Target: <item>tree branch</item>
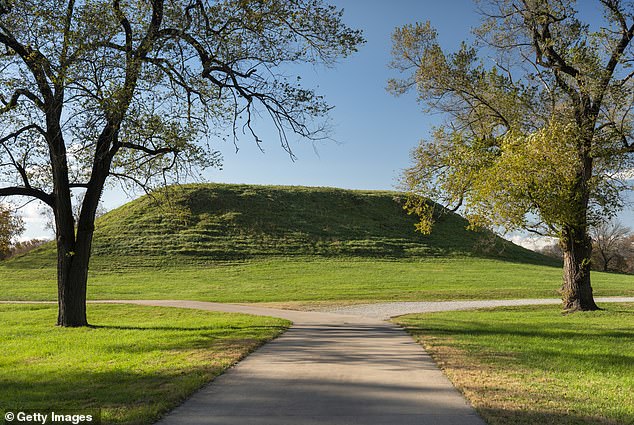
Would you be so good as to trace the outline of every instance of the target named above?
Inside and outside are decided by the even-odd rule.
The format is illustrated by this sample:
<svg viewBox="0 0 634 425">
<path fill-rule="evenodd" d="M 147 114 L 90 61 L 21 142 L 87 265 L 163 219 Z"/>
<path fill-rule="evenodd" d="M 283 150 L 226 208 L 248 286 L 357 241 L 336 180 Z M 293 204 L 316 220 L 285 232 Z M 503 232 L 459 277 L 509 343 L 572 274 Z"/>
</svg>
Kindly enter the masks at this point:
<svg viewBox="0 0 634 425">
<path fill-rule="evenodd" d="M 35 79 L 39 90 L 44 98 L 44 103 L 52 103 L 54 96 L 52 91 L 48 83 L 47 76 L 53 76 L 52 73 L 50 63 L 39 51 L 24 45 L 17 41 L 9 31 L 0 24 L 0 43 L 17 53 L 28 67 Z"/>
<path fill-rule="evenodd" d="M 132 149 L 142 151 L 150 155 L 154 155 L 155 156 L 167 153 L 178 153 L 178 149 L 169 147 L 160 148 L 156 149 L 152 149 L 145 146 L 127 142 L 125 143 L 119 143 L 118 147 Z"/>
<path fill-rule="evenodd" d="M 15 131 L 4 137 L 0 138 L 0 143 L 3 143 L 13 138 L 15 138 L 19 136 L 23 133 L 30 130 L 37 130 L 42 136 L 46 136 L 46 132 L 39 125 L 35 124 L 30 124 Z"/>
<path fill-rule="evenodd" d="M 41 190 L 30 187 L 19 187 L 8 187 L 0 188 L 0 197 L 9 196 L 24 196 L 36 198 L 42 201 L 53 208 L 55 204 L 54 197 L 51 195 L 46 193 Z"/>
<path fill-rule="evenodd" d="M 30 91 L 26 89 L 18 89 L 14 91 L 14 92 L 8 102 L 0 96 L 0 100 L 5 106 L 0 109 L 0 114 L 8 111 L 12 109 L 16 106 L 18 101 L 21 96 L 24 96 L 31 100 L 40 110 L 44 110 L 44 104 L 35 94 Z"/>
</svg>

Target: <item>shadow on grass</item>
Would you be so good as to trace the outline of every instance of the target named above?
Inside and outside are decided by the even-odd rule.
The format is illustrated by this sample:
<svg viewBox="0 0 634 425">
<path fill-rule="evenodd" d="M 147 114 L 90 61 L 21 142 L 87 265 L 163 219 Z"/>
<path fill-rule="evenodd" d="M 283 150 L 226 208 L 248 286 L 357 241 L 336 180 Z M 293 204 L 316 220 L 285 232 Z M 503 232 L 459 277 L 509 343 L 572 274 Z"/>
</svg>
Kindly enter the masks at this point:
<svg viewBox="0 0 634 425">
<path fill-rule="evenodd" d="M 247 332 L 217 331 L 200 333 L 200 328 L 193 328 L 198 332 L 187 337 L 170 339 L 169 332 L 157 340 L 118 342 L 111 342 L 101 350 L 109 353 L 94 362 L 78 361 L 77 365 L 70 364 L 66 367 L 46 365 L 46 357 L 22 360 L 34 363 L 30 368 L 34 373 L 7 373 L 0 377 L 0 409 L 15 410 L 52 411 L 91 409 L 102 409 L 102 423 L 151 424 L 235 363 L 268 341 L 250 336 Z M 164 328 L 132 328 L 133 332 L 144 332 L 148 330 Z M 165 328 L 179 332 L 188 331 L 188 328 L 177 329 Z M 267 328 L 286 329 L 282 327 L 271 326 Z"/>
<path fill-rule="evenodd" d="M 499 409 L 482 408 L 477 410 L 479 414 L 484 418 L 488 425 L 606 425 L 629 424 L 634 423 L 634 415 L 627 415 L 619 420 L 615 421 L 600 417 L 592 417 L 577 415 L 572 413 L 523 410 Z"/>
<path fill-rule="evenodd" d="M 416 423 L 443 423 L 470 424 L 479 423 L 476 416 L 466 405 L 450 405 L 437 402 L 440 390 L 434 385 L 387 384 L 377 381 L 343 382 L 326 374 L 313 378 L 281 377 L 272 372 L 263 376 L 252 376 L 247 379 L 232 377 L 231 385 L 225 380 L 213 385 L 223 385 L 222 391 L 204 390 L 205 404 L 213 414 L 205 415 L 205 423 L 228 425 L 263 424 L 298 424 L 297 412 L 301 411 L 303 417 L 321 419 L 326 423 L 337 423 L 336 418 L 352 417 L 367 425 L 384 424 Z M 86 408 L 103 408 L 104 423 L 127 423 L 150 424 L 178 405 L 192 393 L 222 371 L 197 367 L 185 376 L 177 372 L 152 375 L 129 371 L 113 371 L 101 373 L 87 373 L 71 372 L 63 376 L 59 375 L 41 383 L 26 383 L 18 380 L 5 383 L 11 388 L 19 389 L 26 399 L 37 400 L 37 395 L 43 393 L 56 393 L 60 395 L 53 401 L 16 406 L 22 409 L 42 410 L 72 408 L 81 405 Z M 604 425 L 612 423 L 604 418 L 586 417 L 572 413 L 484 408 L 477 412 L 491 425 Z M 631 423 L 634 417 L 626 416 L 621 423 Z M 447 396 L 453 396 L 453 389 L 447 388 Z M 328 421 L 330 411 L 334 416 Z"/>
<path fill-rule="evenodd" d="M 528 311 L 499 309 L 469 313 L 457 318 L 424 316 L 405 319 L 402 323 L 410 333 L 429 343 L 431 353 L 449 369 L 454 380 L 466 393 L 473 394 L 474 404 L 482 406 L 478 410 L 490 425 L 511 425 L 634 424 L 634 412 L 630 395 L 631 382 L 626 377 L 631 376 L 634 354 L 630 347 L 634 340 L 633 311 L 622 306 L 610 307 L 607 313 L 589 314 L 563 318 L 557 315 L 532 317 L 530 313 L 544 308 L 540 306 Z"/>
<path fill-rule="evenodd" d="M 582 334 L 578 329 L 566 329 L 560 326 L 549 329 L 538 328 L 530 329 L 529 325 L 522 329 L 516 326 L 507 328 L 487 326 L 483 323 L 470 322 L 468 330 L 461 326 L 461 322 L 446 321 L 447 328 L 430 326 L 406 326 L 407 332 L 424 340 L 425 336 L 438 337 L 452 336 L 461 342 L 461 349 L 472 350 L 481 354 L 483 358 L 512 359 L 520 359 L 524 365 L 540 370 L 548 363 L 559 364 L 565 357 L 565 362 L 590 369 L 614 369 L 634 365 L 634 353 L 627 352 L 619 353 L 609 353 L 595 348 L 605 346 L 606 341 L 613 340 L 629 341 L 634 340 L 634 329 L 603 330 L 599 329 L 584 329 Z M 507 353 L 503 348 L 496 348 L 496 341 L 504 341 L 516 340 Z M 581 346 L 586 348 L 581 351 Z M 485 349 L 487 354 L 482 354 Z"/>
<path fill-rule="evenodd" d="M 254 336 L 254 331 L 263 330 L 257 333 L 269 331 L 274 334 L 280 334 L 288 327 L 282 326 L 260 326 L 250 325 L 244 328 L 240 327 L 226 327 L 216 328 L 207 326 L 195 327 L 172 327 L 155 326 L 151 327 L 115 326 L 93 326 L 94 329 L 119 330 L 140 335 L 133 343 L 112 341 L 107 344 L 107 351 L 117 353 L 141 354 L 156 352 L 171 352 L 176 353 L 194 349 L 221 353 L 227 352 L 232 353 L 245 350 L 250 352 L 269 340 L 261 341 Z M 145 337 L 146 333 L 150 334 L 156 331 L 162 332 L 160 340 Z M 191 334 L 183 336 L 183 332 Z"/>
<path fill-rule="evenodd" d="M 208 326 L 192 327 L 170 326 L 132 326 L 110 325 L 89 325 L 89 328 L 94 329 L 119 330 L 142 331 L 213 331 L 215 335 L 229 335 L 234 333 L 229 331 L 223 332 L 219 332 L 220 327 Z M 249 325 L 247 329 L 287 329 L 283 326 L 265 326 Z M 230 330 L 243 329 L 239 327 L 223 327 L 221 328 Z"/>
<path fill-rule="evenodd" d="M 408 332 L 415 334 L 442 335 L 449 333 L 456 335 L 481 336 L 505 336 L 503 335 L 557 340 L 567 337 L 579 337 L 579 331 L 556 328 L 548 330 L 528 330 L 496 328 L 491 327 L 478 329 L 442 328 L 407 326 Z M 588 330 L 584 331 L 584 337 L 615 338 L 634 338 L 634 329 L 621 329 L 623 330 L 597 331 Z M 472 326 L 477 324 L 477 322 L 471 322 Z M 448 320 L 444 323 L 452 323 L 452 321 Z"/>
<path fill-rule="evenodd" d="M 378 380 L 345 383 L 327 373 L 313 378 L 282 377 L 273 367 L 265 376 L 252 376 L 235 385 L 227 385 L 214 393 L 213 414 L 205 417 L 209 424 L 235 425 L 269 423 L 290 424 L 288 414 L 300 410 L 310 417 L 319 417 L 329 412 L 329 406 L 338 406 L 337 414 L 368 418 L 367 424 L 381 423 L 400 424 L 405 414 L 429 418 L 430 423 L 437 423 L 433 415 L 447 415 L 458 423 L 468 412 L 462 410 L 459 414 L 434 400 L 439 390 L 432 385 L 386 384 Z M 0 376 L 0 400 L 12 400 L 23 404 L 11 408 L 41 409 L 104 408 L 104 423 L 124 423 L 149 424 L 177 405 L 193 392 L 222 372 L 232 361 L 198 361 L 186 366 L 177 361 L 170 367 L 158 371 L 147 367 L 145 363 L 124 364 L 109 368 L 108 364 L 99 366 L 102 371 L 90 364 L 77 368 L 70 364 L 65 368 L 44 371 L 29 378 L 14 374 Z M 293 363 L 314 362 L 317 356 L 325 362 L 336 361 L 349 363 L 372 362 L 384 369 L 394 369 L 400 373 L 407 373 L 407 364 L 419 367 L 422 360 L 418 355 L 392 356 L 380 350 L 364 354 L 352 352 L 342 356 L 332 342 L 343 338 L 371 338 L 381 334 L 386 337 L 403 335 L 401 331 L 386 326 L 374 325 L 359 326 L 341 325 L 326 328 L 307 326 L 294 328 L 288 331 L 286 349 L 274 351 L 274 357 Z M 163 351 L 203 347 L 210 349 L 244 347 L 245 339 L 220 337 L 226 333 L 212 327 L 185 327 L 101 326 L 101 329 L 118 329 L 143 334 L 148 330 L 159 329 L 168 332 L 159 339 L 138 343 L 133 346 L 117 343 L 107 344 L 112 353 L 121 350 L 125 353 Z M 482 415 L 489 418 L 489 425 L 560 424 L 607 424 L 604 420 L 557 412 L 492 409 L 482 409 Z M 185 332 L 203 330 L 203 334 L 194 334 L 176 344 L 169 340 L 170 331 Z M 272 411 L 270 406 L 275 406 L 275 414 L 287 422 L 265 416 Z M 634 418 L 627 416 L 624 423 L 631 423 Z M 212 342 L 208 338 L 219 338 Z"/>
<path fill-rule="evenodd" d="M 40 373 L 37 380 L 0 377 L 1 386 L 0 396 L 3 400 L 3 408 L 10 410 L 57 411 L 79 409 L 102 409 L 102 423 L 126 423 L 149 424 L 154 422 L 163 414 L 180 403 L 196 390 L 223 372 L 229 364 L 201 365 L 187 369 L 176 367 L 171 371 L 162 373 L 135 371 L 128 369 L 101 371 L 84 371 L 62 370 Z"/>
</svg>

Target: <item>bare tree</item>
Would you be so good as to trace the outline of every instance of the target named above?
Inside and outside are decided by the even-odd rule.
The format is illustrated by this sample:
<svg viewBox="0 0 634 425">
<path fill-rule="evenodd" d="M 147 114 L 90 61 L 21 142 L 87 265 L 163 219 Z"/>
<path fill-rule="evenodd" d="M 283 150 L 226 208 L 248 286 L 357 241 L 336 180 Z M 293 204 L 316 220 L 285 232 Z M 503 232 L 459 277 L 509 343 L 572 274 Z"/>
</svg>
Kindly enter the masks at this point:
<svg viewBox="0 0 634 425">
<path fill-rule="evenodd" d="M 633 253 L 632 248 L 632 233 L 630 228 L 625 226 L 620 222 L 616 220 L 601 223 L 591 228 L 590 232 L 593 242 L 593 262 L 597 264 L 598 268 L 603 271 L 616 270 L 623 271 L 625 259 Z M 622 267 L 617 267 L 617 262 L 621 263 Z"/>
<path fill-rule="evenodd" d="M 535 251 L 538 252 L 549 257 L 560 260 L 563 260 L 563 252 L 560 245 L 557 243 L 552 243 L 554 244 L 547 245 L 540 248 Z"/>
<path fill-rule="evenodd" d="M 0 196 L 23 196 L 38 199 L 52 209 L 55 221 L 59 313 L 57 323 L 62 326 L 87 326 L 85 303 L 88 268 L 98 203 L 106 182 L 116 179 L 148 188 L 184 178 L 202 168 L 221 165 L 219 156 L 208 144 L 225 133 L 236 143 L 239 134 L 247 134 L 261 144 L 252 123 L 256 116 L 268 117 L 277 128 L 282 145 L 290 153 L 289 135 L 294 133 L 309 138 L 323 137 L 319 120 L 330 109 L 322 98 L 283 72 L 283 65 L 297 63 L 331 64 L 354 51 L 362 41 L 360 33 L 341 23 L 342 11 L 319 0 L 146 0 L 127 2 L 116 0 L 17 0 L 2 3 L 0 13 L 0 178 L 4 183 Z M 74 220 L 70 191 L 80 188 L 85 190 L 78 221 Z"/>
<path fill-rule="evenodd" d="M 16 256 L 23 255 L 37 248 L 50 241 L 45 239 L 32 239 L 24 241 L 18 241 L 12 244 L 10 249 L 9 258 Z"/>
</svg>

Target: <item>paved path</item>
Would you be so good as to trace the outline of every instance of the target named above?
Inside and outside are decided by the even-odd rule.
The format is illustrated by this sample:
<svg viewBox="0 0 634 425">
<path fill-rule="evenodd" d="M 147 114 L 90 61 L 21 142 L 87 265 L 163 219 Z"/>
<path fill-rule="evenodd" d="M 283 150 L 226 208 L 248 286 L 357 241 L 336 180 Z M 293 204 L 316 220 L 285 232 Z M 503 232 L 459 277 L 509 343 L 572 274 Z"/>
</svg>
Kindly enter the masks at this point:
<svg viewBox="0 0 634 425">
<path fill-rule="evenodd" d="M 464 310 L 495 307 L 510 306 L 541 305 L 552 305 L 561 304 L 561 299 L 516 299 L 512 300 L 487 300 L 465 301 L 418 302 L 401 302 L 370 304 L 363 304 L 329 309 L 328 311 L 335 313 L 351 315 L 356 315 L 386 320 L 390 318 L 406 314 Z M 634 302 L 634 297 L 599 297 L 594 299 L 598 304 L 613 302 Z"/>
<path fill-rule="evenodd" d="M 204 424 L 245 425 L 485 425 L 481 419 L 442 373 L 423 349 L 398 327 L 381 319 L 408 313 L 531 304 L 557 304 L 559 299 L 399 303 L 363 305 L 340 308 L 335 312 L 306 312 L 274 309 L 255 306 L 186 301 L 123 301 L 127 303 L 245 313 L 278 317 L 293 321 L 294 325 L 289 331 L 252 354 L 201 390 L 161 420 L 160 425 L 200 425 Z M 611 298 L 598 301 L 634 302 L 634 298 Z"/>
<path fill-rule="evenodd" d="M 179 301 L 125 301 L 130 303 L 256 314 L 286 318 L 294 322 L 294 326 L 277 339 L 261 348 L 206 386 L 160 421 L 160 425 L 197 424 L 250 425 L 485 425 L 419 345 L 398 326 L 373 318 L 329 313 L 280 310 L 251 306 Z"/>
<path fill-rule="evenodd" d="M 100 303 L 123 303 L 245 313 L 285 318 L 294 322 L 293 327 L 280 337 L 261 348 L 198 392 L 160 421 L 160 425 L 202 424 L 247 425 L 485 425 L 482 421 L 436 366 L 426 352 L 401 329 L 383 319 L 407 313 L 458 310 L 474 308 L 534 304 L 558 304 L 560 300 L 550 299 L 514 300 L 396 303 L 359 305 L 336 309 L 332 312 L 306 312 L 274 309 L 255 306 L 188 301 L 149 300 L 111 301 L 94 301 Z M 598 298 L 599 302 L 634 302 L 631 298 Z"/>
</svg>

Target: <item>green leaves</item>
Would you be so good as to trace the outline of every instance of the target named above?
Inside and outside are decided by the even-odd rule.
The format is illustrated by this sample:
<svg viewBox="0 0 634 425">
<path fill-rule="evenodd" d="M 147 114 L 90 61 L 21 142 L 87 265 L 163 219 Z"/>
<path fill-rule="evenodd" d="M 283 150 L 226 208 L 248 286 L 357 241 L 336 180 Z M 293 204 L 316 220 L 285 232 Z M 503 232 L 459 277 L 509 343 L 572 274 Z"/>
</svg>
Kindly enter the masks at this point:
<svg viewBox="0 0 634 425">
<path fill-rule="evenodd" d="M 571 1 L 520 2 L 513 0 L 489 0 L 481 2 L 482 25 L 474 31 L 477 42 L 463 43 L 455 53 L 445 53 L 437 41 L 437 34 L 429 22 L 396 28 L 393 37 L 393 68 L 404 74 L 404 78 L 389 80 L 388 89 L 398 95 L 415 88 L 425 110 L 444 113 L 448 120 L 412 152 L 413 166 L 406 170 L 403 181 L 412 199 L 407 209 L 421 216 L 420 230 L 429 232 L 433 216 L 420 202 L 420 197 L 436 200 L 453 209 L 460 208 L 473 225 L 511 230 L 523 228 L 555 236 L 565 226 L 582 229 L 613 215 L 622 205 L 621 191 L 626 186 L 623 177 L 634 165 L 634 129 L 631 104 L 634 74 L 626 70 L 634 57 L 629 41 L 634 37 L 634 14 L 618 2 L 602 2 L 606 19 L 602 30 L 592 32 L 589 25 L 580 21 Z"/>
<path fill-rule="evenodd" d="M 540 217 L 545 223 L 555 223 L 570 222 L 573 218 L 571 198 L 577 178 L 577 156 L 576 147 L 579 136 L 574 125 L 553 122 L 533 133 L 526 134 L 510 131 L 500 138 L 500 154 L 487 166 L 480 169 L 474 177 L 472 194 L 467 207 L 467 213 L 471 221 L 486 227 L 501 226 L 510 230 L 533 227 L 530 221 L 531 215 Z"/>
</svg>

